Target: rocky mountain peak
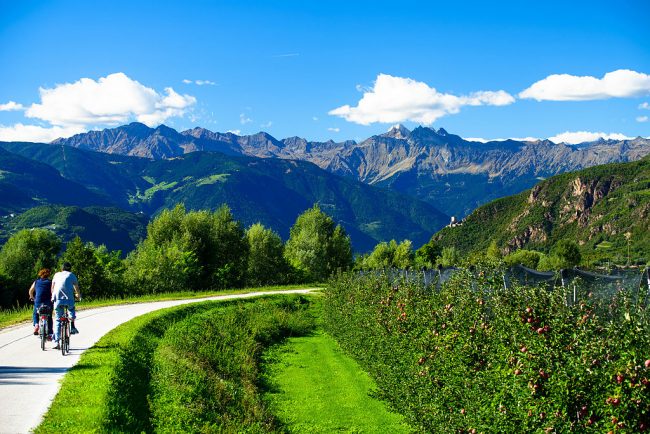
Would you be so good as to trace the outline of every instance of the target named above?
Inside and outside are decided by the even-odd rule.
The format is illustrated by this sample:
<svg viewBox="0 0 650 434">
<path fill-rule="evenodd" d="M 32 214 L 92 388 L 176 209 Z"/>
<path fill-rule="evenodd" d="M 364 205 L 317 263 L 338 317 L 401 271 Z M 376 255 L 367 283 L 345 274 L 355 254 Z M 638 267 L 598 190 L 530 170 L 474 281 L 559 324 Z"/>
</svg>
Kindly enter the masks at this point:
<svg viewBox="0 0 650 434">
<path fill-rule="evenodd" d="M 394 138 L 399 139 L 406 139 L 410 135 L 411 131 L 401 124 L 394 125 L 385 133 L 381 136 Z"/>
</svg>

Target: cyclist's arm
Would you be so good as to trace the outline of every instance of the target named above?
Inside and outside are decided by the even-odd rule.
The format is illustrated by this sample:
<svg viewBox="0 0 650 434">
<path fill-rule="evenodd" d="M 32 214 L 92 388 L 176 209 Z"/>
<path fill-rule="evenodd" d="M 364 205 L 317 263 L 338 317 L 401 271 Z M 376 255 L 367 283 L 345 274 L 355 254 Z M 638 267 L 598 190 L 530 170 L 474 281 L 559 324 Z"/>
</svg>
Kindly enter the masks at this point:
<svg viewBox="0 0 650 434">
<path fill-rule="evenodd" d="M 35 298 L 35 283 L 34 281 L 29 289 L 29 298 L 30 300 L 34 300 Z"/>
<path fill-rule="evenodd" d="M 81 299 L 80 289 L 79 288 L 78 283 L 74 283 L 73 286 L 75 296 L 77 299 Z"/>
<path fill-rule="evenodd" d="M 55 280 L 53 277 L 51 285 L 51 301 L 54 302 L 55 300 L 56 295 L 54 290 L 55 288 Z"/>
</svg>

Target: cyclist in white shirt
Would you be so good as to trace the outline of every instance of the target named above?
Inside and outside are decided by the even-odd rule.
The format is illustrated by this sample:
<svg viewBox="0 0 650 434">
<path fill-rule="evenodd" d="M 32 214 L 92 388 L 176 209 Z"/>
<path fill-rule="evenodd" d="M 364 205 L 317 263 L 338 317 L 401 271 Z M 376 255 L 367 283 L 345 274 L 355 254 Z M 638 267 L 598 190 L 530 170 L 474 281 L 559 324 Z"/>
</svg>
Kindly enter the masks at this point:
<svg viewBox="0 0 650 434">
<path fill-rule="evenodd" d="M 56 315 L 55 316 L 56 324 L 54 328 L 54 342 L 58 342 L 59 334 L 60 319 L 64 311 L 63 306 L 67 306 L 71 321 L 71 328 L 70 333 L 73 334 L 79 333 L 75 326 L 75 320 L 76 316 L 75 309 L 75 298 L 80 299 L 79 287 L 77 277 L 71 271 L 71 263 L 65 262 L 62 267 L 62 271 L 56 273 L 52 279 L 52 301 Z M 54 348 L 58 349 L 58 343 Z"/>
</svg>

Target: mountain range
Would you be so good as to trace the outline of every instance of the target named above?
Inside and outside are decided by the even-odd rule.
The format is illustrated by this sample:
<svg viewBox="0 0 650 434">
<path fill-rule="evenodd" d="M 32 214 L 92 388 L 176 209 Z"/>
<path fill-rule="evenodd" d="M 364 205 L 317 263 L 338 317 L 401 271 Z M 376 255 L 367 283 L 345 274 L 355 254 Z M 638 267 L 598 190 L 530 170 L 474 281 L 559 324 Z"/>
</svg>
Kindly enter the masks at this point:
<svg viewBox="0 0 650 434">
<path fill-rule="evenodd" d="M 74 224 L 62 224 L 61 209 L 46 209 L 56 205 L 84 207 L 72 214 L 67 208 L 63 216 L 89 214 L 89 207 L 95 207 L 90 214 L 97 215 L 97 207 L 114 208 L 149 216 L 183 202 L 188 209 L 215 209 L 224 204 L 229 205 L 235 217 L 246 226 L 259 222 L 275 230 L 286 239 L 290 228 L 299 214 L 316 203 L 342 225 L 351 237 L 355 250 L 362 252 L 372 249 L 377 242 L 393 239 L 410 239 L 417 245 L 425 242 L 449 220 L 448 216 L 423 201 L 330 173 L 309 162 L 281 159 L 228 155 L 218 152 L 193 152 L 167 159 L 157 160 L 78 149 L 72 146 L 19 142 L 1 142 L 0 147 L 0 194 L 3 198 L 0 209 L 5 215 L 1 222 L 6 232 L 21 225 L 10 224 L 11 216 L 39 206 L 46 207 L 26 220 L 34 227 L 56 225 L 59 229 L 79 226 Z M 136 217 L 104 211 L 104 215 L 136 222 Z M 121 226 L 114 221 L 106 227 L 117 235 Z M 125 245 L 125 234 L 122 230 L 120 246 Z M 85 215 L 86 221 L 98 220 Z M 160 130 L 172 134 L 169 129 Z"/>
<path fill-rule="evenodd" d="M 163 125 L 153 129 L 137 122 L 120 127 L 90 132 L 56 140 L 52 144 L 63 145 L 113 154 L 145 157 L 151 159 L 168 159 L 198 151 L 216 151 L 229 155 L 242 155 L 263 158 L 276 158 L 308 161 L 332 173 L 369 184 L 386 188 L 426 201 L 448 215 L 463 217 L 482 204 L 494 199 L 523 191 L 549 176 L 602 164 L 637 160 L 650 153 L 650 140 L 639 137 L 631 140 L 601 140 L 573 145 L 542 140 L 522 141 L 513 140 L 481 142 L 469 141 L 439 128 L 418 127 L 411 131 L 401 125 L 397 125 L 384 134 L 372 136 L 358 143 L 351 140 L 339 142 L 316 142 L 297 137 L 291 137 L 279 140 L 264 132 L 241 136 L 231 133 L 218 133 L 199 127 L 180 132 Z"/>
</svg>

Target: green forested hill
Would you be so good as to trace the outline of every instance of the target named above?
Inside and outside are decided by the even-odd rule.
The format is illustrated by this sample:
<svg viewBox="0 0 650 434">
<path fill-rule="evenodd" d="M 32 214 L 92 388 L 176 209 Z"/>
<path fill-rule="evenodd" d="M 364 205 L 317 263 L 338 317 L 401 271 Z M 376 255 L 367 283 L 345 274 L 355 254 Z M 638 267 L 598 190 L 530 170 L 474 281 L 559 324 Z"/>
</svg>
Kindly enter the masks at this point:
<svg viewBox="0 0 650 434">
<path fill-rule="evenodd" d="M 355 251 L 371 250 L 377 242 L 393 239 L 411 239 L 415 245 L 422 244 L 448 221 L 448 217 L 430 205 L 416 199 L 332 174 L 311 163 L 300 161 L 229 156 L 219 153 L 195 152 L 172 159 L 154 161 L 141 158 L 97 153 L 64 146 L 26 143 L 0 143 L 0 147 L 25 157 L 49 164 L 69 182 L 85 187 L 96 199 L 83 201 L 74 205 L 88 206 L 108 203 L 124 210 L 152 215 L 183 202 L 187 209 L 215 209 L 225 203 L 231 208 L 235 217 L 245 225 L 260 222 L 276 231 L 286 238 L 297 216 L 315 203 L 342 224 L 351 237 Z M 29 203 L 16 205 L 23 210 L 36 204 Z M 42 203 L 59 204 L 57 200 L 47 200 Z"/>
<path fill-rule="evenodd" d="M 533 189 L 489 203 L 477 209 L 459 226 L 445 228 L 433 237 L 443 246 L 454 246 L 463 254 L 486 250 L 493 240 L 504 254 L 522 248 L 547 251 L 560 239 L 574 240 L 580 247 L 584 262 L 591 262 L 601 259 L 611 259 L 619 263 L 626 263 L 629 255 L 633 262 L 650 260 L 650 157 L 641 160 L 634 162 L 602 165 L 575 172 L 555 176 L 536 185 Z"/>
<path fill-rule="evenodd" d="M 132 250 L 135 246 L 146 234 L 146 228 L 149 218 L 143 214 L 136 214 L 113 207 L 90 207 L 82 208 L 74 206 L 45 205 L 32 208 L 12 218 L 4 219 L 0 225 L 0 243 L 4 242 L 11 234 L 21 229 L 44 228 L 50 229 L 59 235 L 65 242 L 79 235 L 83 240 L 105 245 L 109 250 L 119 250 L 126 252 Z"/>
<path fill-rule="evenodd" d="M 67 205 L 81 205 L 91 203 L 98 205 L 105 205 L 109 202 L 104 198 L 87 189 L 82 185 L 65 178 L 56 170 L 47 164 L 8 152 L 0 147 L 0 212 L 4 215 L 23 209 L 52 202 Z"/>
</svg>

